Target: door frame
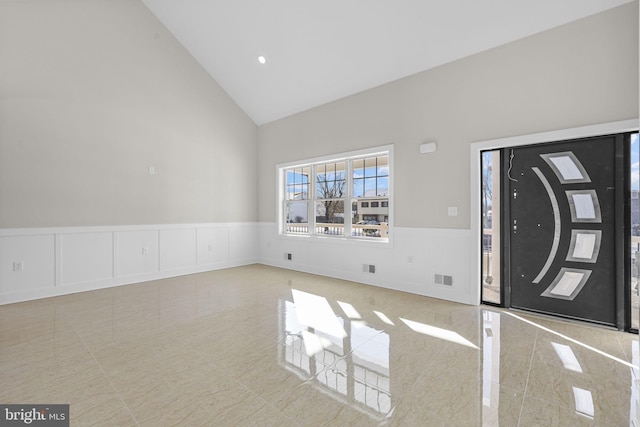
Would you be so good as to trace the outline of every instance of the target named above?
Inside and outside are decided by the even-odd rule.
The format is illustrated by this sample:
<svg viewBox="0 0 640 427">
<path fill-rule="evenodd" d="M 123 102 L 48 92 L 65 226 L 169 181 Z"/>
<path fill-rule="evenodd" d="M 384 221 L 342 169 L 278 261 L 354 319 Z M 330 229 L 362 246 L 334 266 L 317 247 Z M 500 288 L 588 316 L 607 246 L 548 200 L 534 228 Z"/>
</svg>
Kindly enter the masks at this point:
<svg viewBox="0 0 640 427">
<path fill-rule="evenodd" d="M 561 142 L 569 140 L 629 132 L 638 132 L 640 125 L 640 119 L 627 120 L 546 132 L 474 142 L 470 144 L 470 242 L 469 246 L 470 256 L 470 299 L 476 305 L 480 305 L 482 281 L 481 274 L 481 259 L 482 255 L 481 244 L 482 240 L 481 215 L 481 151 L 521 146 L 528 146 L 546 143 Z M 626 262 L 621 257 L 616 262 Z"/>
</svg>

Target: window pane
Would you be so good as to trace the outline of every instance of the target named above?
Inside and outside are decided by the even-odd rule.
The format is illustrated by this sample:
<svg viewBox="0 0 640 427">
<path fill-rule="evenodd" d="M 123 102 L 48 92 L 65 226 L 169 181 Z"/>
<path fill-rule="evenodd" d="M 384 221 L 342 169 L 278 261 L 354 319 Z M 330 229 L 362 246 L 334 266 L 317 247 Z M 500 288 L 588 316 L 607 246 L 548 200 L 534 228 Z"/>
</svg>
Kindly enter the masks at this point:
<svg viewBox="0 0 640 427">
<path fill-rule="evenodd" d="M 388 238 L 388 223 L 383 221 L 382 222 L 377 220 L 378 215 L 363 215 L 363 218 L 352 225 L 352 235 L 356 237 L 371 238 Z"/>
<path fill-rule="evenodd" d="M 346 184 L 344 171 L 345 169 L 345 162 L 339 162 L 337 163 L 330 163 L 316 166 L 316 197 L 322 199 L 339 198 L 344 197 Z"/>
<path fill-rule="evenodd" d="M 389 160 L 388 156 L 382 156 L 377 158 L 377 175 L 380 176 L 388 176 L 389 174 Z"/>
<path fill-rule="evenodd" d="M 285 231 L 288 233 L 303 233 L 305 234 L 309 232 L 308 225 L 308 201 L 290 201 L 285 203 Z"/>
<path fill-rule="evenodd" d="M 286 187 L 286 200 L 302 200 L 306 198 L 302 190 L 302 186 L 293 184 L 292 185 Z"/>
<path fill-rule="evenodd" d="M 389 156 L 378 156 L 355 160 L 353 164 L 354 189 L 353 194 L 354 197 L 368 197 L 389 196 Z"/>
<path fill-rule="evenodd" d="M 309 184 L 309 179 L 310 167 L 301 167 L 303 168 L 286 169 L 285 180 L 286 180 L 285 187 L 285 200 L 304 200 L 308 199 Z"/>
<path fill-rule="evenodd" d="M 482 301 L 498 304 L 501 302 L 500 289 L 500 209 L 500 150 L 482 152 L 482 186 L 481 190 L 482 204 Z"/>
<path fill-rule="evenodd" d="M 353 190 L 353 196 L 356 197 L 364 197 L 364 179 L 354 179 Z"/>
<path fill-rule="evenodd" d="M 376 162 L 376 158 L 370 158 L 365 160 L 365 167 L 364 171 L 365 173 L 365 177 L 375 177 L 377 172 Z"/>
<path fill-rule="evenodd" d="M 364 162 L 363 158 L 358 160 L 354 160 L 353 163 L 353 178 L 360 178 L 364 177 Z"/>
<path fill-rule="evenodd" d="M 389 194 L 389 181 L 388 177 L 379 177 L 377 181 L 377 196 L 388 196 Z"/>
<path fill-rule="evenodd" d="M 354 216 L 352 220 L 352 235 L 356 237 L 369 238 L 388 238 L 388 228 L 389 216 L 388 199 L 379 199 L 377 200 L 355 200 L 352 205 L 360 207 L 358 211 L 354 211 Z"/>
<path fill-rule="evenodd" d="M 639 315 L 639 310 L 640 300 L 638 293 L 640 270 L 640 200 L 639 196 L 640 192 L 640 146 L 639 133 L 631 134 L 630 143 L 631 197 L 631 257 L 631 283 L 630 290 L 631 294 L 629 299 L 631 303 L 631 327 L 638 330 L 640 326 Z"/>
<path fill-rule="evenodd" d="M 352 210 L 351 215 L 352 213 L 351 223 L 354 224 L 357 222 L 359 213 L 358 202 L 357 200 L 353 200 L 352 203 Z"/>
<path fill-rule="evenodd" d="M 377 193 L 376 190 L 376 178 L 366 178 L 365 181 L 365 187 L 364 196 L 367 197 L 375 197 Z"/>
<path fill-rule="evenodd" d="M 333 164 L 329 164 L 325 165 L 326 171 L 327 176 L 328 174 L 328 179 L 335 179 L 336 165 L 335 163 L 331 163 Z"/>
<path fill-rule="evenodd" d="M 344 200 L 325 200 L 323 201 L 316 201 L 315 205 L 316 233 L 318 234 L 335 235 L 344 235 Z"/>
</svg>

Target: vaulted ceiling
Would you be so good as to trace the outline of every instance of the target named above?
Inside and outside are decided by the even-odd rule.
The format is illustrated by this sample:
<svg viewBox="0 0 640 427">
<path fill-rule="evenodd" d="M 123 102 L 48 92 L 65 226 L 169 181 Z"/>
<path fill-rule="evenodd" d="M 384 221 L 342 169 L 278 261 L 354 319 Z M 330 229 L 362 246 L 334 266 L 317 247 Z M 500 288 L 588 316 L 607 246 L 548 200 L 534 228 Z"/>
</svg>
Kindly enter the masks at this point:
<svg viewBox="0 0 640 427">
<path fill-rule="evenodd" d="M 259 125 L 486 50 L 632 1 L 625 0 L 323 0 L 142 0 L 145 4 L 206 70 L 250 117 Z M 258 59 L 262 55 L 266 62 L 262 65 Z"/>
</svg>

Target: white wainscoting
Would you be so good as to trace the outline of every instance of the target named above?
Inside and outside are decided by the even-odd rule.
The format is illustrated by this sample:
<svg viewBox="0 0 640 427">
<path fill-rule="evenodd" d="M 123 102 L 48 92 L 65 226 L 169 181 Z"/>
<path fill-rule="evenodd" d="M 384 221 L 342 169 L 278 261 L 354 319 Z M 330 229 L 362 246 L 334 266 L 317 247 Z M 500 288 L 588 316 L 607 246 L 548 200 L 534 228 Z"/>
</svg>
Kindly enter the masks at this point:
<svg viewBox="0 0 640 427">
<path fill-rule="evenodd" d="M 259 225 L 255 223 L 214 223 L 210 224 L 188 224 L 22 229 L 0 229 L 0 304 L 4 304 L 139 282 L 249 264 L 258 262 Z"/>
<path fill-rule="evenodd" d="M 394 227 L 391 231 L 389 243 L 336 240 L 332 238 L 309 238 L 301 236 L 289 237 L 279 236 L 276 223 L 260 223 L 260 263 L 295 270 L 344 279 L 391 289 L 473 305 L 479 304 L 480 284 L 470 283 L 470 245 L 475 244 L 469 229 L 437 229 Z M 435 274 L 452 276 L 451 286 L 435 283 Z M 375 274 L 364 272 L 363 264 L 375 265 Z M 292 256 L 292 260 L 286 260 L 289 252 Z"/>
<path fill-rule="evenodd" d="M 59 265 L 57 283 L 63 286 L 73 285 L 91 282 L 105 281 L 114 278 L 114 262 L 113 257 L 114 249 L 114 242 L 113 233 L 105 232 L 98 233 L 84 233 L 60 234 L 56 236 L 56 252 L 59 257 Z"/>
<path fill-rule="evenodd" d="M 317 274 L 468 304 L 479 304 L 479 287 L 470 282 L 470 246 L 473 242 L 470 230 L 393 227 L 390 243 L 278 236 L 276 223 L 218 223 L 212 224 L 197 224 L 21 229 L 0 229 L 0 304 L 10 303 L 231 267 L 258 263 Z M 452 276 L 452 286 L 434 283 L 435 274 Z M 375 273 L 364 272 L 364 264 L 375 265 Z M 289 252 L 293 260 L 285 259 Z"/>
</svg>

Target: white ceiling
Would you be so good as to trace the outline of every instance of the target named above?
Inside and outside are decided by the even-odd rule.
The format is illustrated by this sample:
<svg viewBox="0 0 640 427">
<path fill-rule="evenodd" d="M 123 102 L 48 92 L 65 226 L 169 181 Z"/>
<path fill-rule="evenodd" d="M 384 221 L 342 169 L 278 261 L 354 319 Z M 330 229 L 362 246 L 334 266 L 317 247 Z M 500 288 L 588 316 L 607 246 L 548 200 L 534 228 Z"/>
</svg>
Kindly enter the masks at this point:
<svg viewBox="0 0 640 427">
<path fill-rule="evenodd" d="M 250 117 L 259 125 L 479 52 L 627 3 L 631 0 L 300 0 L 142 0 L 145 4 Z M 258 63 L 258 54 L 268 58 L 265 66 Z"/>
</svg>

